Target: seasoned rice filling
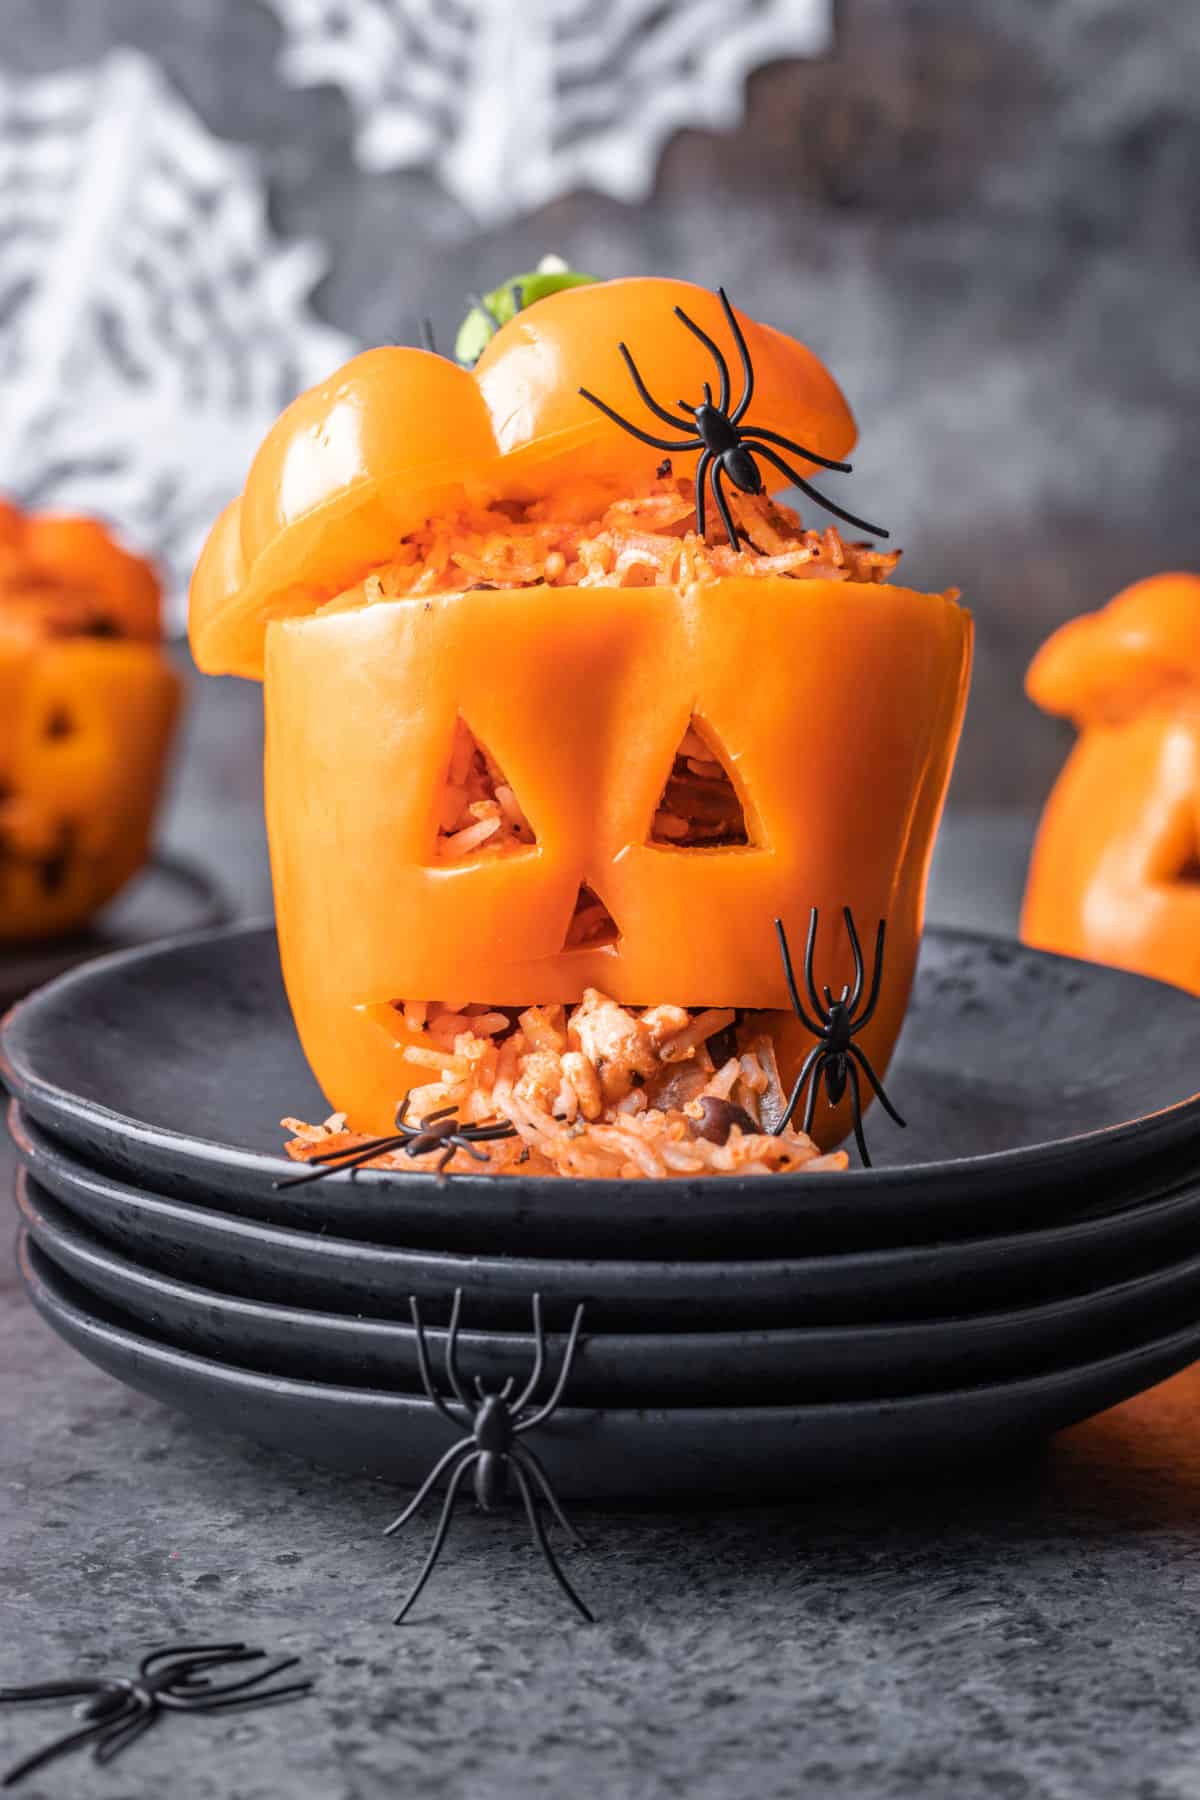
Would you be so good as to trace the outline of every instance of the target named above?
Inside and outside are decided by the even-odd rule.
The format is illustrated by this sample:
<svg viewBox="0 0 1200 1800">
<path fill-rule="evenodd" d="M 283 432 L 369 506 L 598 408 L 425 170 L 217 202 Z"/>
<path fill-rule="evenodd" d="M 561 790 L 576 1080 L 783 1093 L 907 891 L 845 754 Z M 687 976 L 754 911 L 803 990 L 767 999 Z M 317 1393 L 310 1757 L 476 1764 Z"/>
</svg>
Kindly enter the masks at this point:
<svg viewBox="0 0 1200 1800">
<path fill-rule="evenodd" d="M 489 1172 L 626 1178 L 844 1170 L 845 1153 L 823 1154 L 807 1135 L 792 1128 L 771 1132 L 786 1107 L 771 1039 L 744 1025 L 736 1041 L 737 1015 L 729 1008 L 696 1012 L 665 1004 L 637 1012 L 590 988 L 576 1007 L 534 1006 L 520 1012 L 459 1003 L 396 1003 L 402 1057 L 413 1067 L 429 1069 L 435 1078 L 411 1091 L 408 1116 L 414 1123 L 451 1106 L 465 1124 L 509 1122 L 517 1135 L 488 1145 Z M 288 1154 L 300 1161 L 367 1142 L 337 1115 L 319 1126 L 288 1118 Z M 370 1166 L 407 1170 L 435 1167 L 441 1150 L 417 1157 L 395 1151 L 376 1157 Z M 479 1171 L 479 1164 L 460 1151 L 448 1165 L 451 1172 Z"/>
<path fill-rule="evenodd" d="M 405 596 L 456 593 L 475 587 L 681 587 L 738 576 L 881 582 L 893 572 L 901 553 L 844 541 L 835 526 L 820 532 L 806 529 L 798 513 L 768 496 L 734 493 L 729 496 L 736 523 L 749 535 L 752 547 L 732 548 L 713 523 L 714 543 L 697 535 L 692 482 L 671 476 L 668 465 L 646 495 L 617 499 L 597 513 L 594 501 L 575 514 L 564 498 L 507 501 L 460 511 L 431 521 L 403 539 L 393 560 L 329 603 L 327 610 L 344 610 Z"/>
</svg>

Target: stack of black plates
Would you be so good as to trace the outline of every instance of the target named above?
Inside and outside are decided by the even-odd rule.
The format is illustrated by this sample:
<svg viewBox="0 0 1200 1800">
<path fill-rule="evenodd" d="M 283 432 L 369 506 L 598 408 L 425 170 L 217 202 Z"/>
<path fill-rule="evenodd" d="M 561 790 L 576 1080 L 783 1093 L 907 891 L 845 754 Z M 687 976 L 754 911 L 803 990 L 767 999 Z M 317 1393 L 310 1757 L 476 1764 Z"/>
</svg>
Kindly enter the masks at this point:
<svg viewBox="0 0 1200 1800">
<path fill-rule="evenodd" d="M 626 1183 L 364 1172 L 281 1192 L 280 1117 L 324 1115 L 291 1026 L 270 930 L 251 926 L 108 959 L 66 976 L 10 1013 L 3 1035 L 3 1075 L 14 1097 L 22 1273 L 34 1303 L 56 1330 L 117 1378 L 223 1427 L 324 1462 L 415 1483 L 451 1439 L 419 1383 L 409 1296 L 420 1296 L 438 1363 L 453 1294 L 462 1289 L 461 1366 L 490 1386 L 530 1368 L 532 1295 L 540 1293 L 552 1332 L 551 1373 L 575 1304 L 585 1302 L 585 1337 L 562 1408 L 538 1434 L 538 1449 L 562 1493 L 609 1497 L 788 1491 L 922 1457 L 982 1452 L 1046 1434 L 1139 1391 L 1200 1357 L 1200 1105 L 1190 1078 L 1200 1067 L 1200 1002 L 1142 979 L 967 935 L 930 932 L 889 1086 L 911 1122 L 906 1135 L 872 1117 L 880 1168 L 837 1175 Z"/>
</svg>

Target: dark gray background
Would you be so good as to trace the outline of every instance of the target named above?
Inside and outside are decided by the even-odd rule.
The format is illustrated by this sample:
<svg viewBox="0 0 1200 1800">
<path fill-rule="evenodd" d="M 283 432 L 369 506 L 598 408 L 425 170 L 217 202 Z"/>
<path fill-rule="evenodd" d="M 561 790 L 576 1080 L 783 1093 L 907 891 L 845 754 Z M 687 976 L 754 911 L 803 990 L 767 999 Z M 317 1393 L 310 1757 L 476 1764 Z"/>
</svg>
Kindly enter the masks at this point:
<svg viewBox="0 0 1200 1800">
<path fill-rule="evenodd" d="M 1041 801 L 1067 737 L 1023 702 L 1020 679 L 1032 649 L 1051 626 L 1155 568 L 1200 565 L 1194 418 L 1200 385 L 1196 274 L 1200 241 L 1200 7 L 1188 0 L 839 0 L 835 52 L 825 61 L 773 65 L 752 78 L 748 124 L 734 137 L 685 132 L 666 152 L 655 198 L 636 208 L 586 194 L 565 199 L 501 232 L 480 233 L 436 183 L 420 174 L 362 175 L 352 161 L 350 109 L 335 90 L 287 90 L 275 74 L 281 29 L 260 0 L 4 0 L 0 61 L 34 71 L 92 61 L 118 42 L 148 49 L 218 134 L 262 149 L 278 228 L 328 243 L 334 270 L 315 295 L 319 311 L 366 341 L 408 336 L 423 311 L 450 326 L 467 290 L 494 282 L 552 248 L 598 273 L 662 271 L 729 286 L 747 311 L 806 336 L 838 373 L 864 434 L 850 503 L 892 525 L 911 583 L 961 586 L 978 617 L 981 655 L 955 794 L 960 803 L 1006 805 Z M 256 709 L 228 701 L 247 767 L 256 761 Z"/>
</svg>

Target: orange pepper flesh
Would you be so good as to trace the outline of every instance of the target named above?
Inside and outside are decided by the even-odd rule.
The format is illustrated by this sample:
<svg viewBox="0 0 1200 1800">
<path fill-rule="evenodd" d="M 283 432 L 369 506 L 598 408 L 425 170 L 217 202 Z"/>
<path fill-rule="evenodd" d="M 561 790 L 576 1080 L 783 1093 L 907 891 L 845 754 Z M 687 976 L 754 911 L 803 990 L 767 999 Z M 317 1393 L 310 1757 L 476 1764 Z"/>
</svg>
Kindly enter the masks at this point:
<svg viewBox="0 0 1200 1800">
<path fill-rule="evenodd" d="M 56 936 L 80 927 L 115 894 L 145 861 L 180 694 L 180 682 L 158 647 L 160 590 L 151 566 L 121 548 L 98 521 L 81 518 L 24 515 L 8 504 L 0 507 L 0 939 L 19 940 Z"/>
<path fill-rule="evenodd" d="M 430 1075 L 401 1061 L 389 1002 L 447 996 L 499 1005 L 577 999 L 592 985 L 627 1003 L 786 1008 L 787 999 L 772 921 L 782 915 L 799 956 L 812 903 L 823 909 L 819 977 L 837 988 L 853 973 L 840 907 L 850 905 L 870 945 L 876 919 L 889 919 L 884 999 L 861 1041 L 882 1074 L 903 1018 L 919 940 L 927 867 L 963 713 L 970 658 L 970 617 L 952 601 L 900 588 L 764 578 L 721 582 L 687 591 L 534 588 L 382 603 L 352 612 L 273 624 L 268 632 L 266 804 L 280 943 L 289 994 L 306 1055 L 333 1105 L 366 1131 L 386 1130 L 401 1094 Z M 536 845 L 513 854 L 444 865 L 436 861 L 436 811 L 458 716 L 501 766 L 536 834 Z M 705 851 L 648 844 L 652 820 L 679 741 L 693 717 L 720 750 L 743 799 L 752 844 Z M 608 906 L 620 936 L 615 947 L 562 949 L 581 882 Z M 849 1118 L 822 1112 L 821 1141 L 840 1139 Z M 796 1062 L 804 1035 L 786 1030 Z"/>
<path fill-rule="evenodd" d="M 1098 613 L 1067 623 L 1041 649 L 1028 674 L 1027 692 L 1044 710 L 1072 717 L 1082 732 L 1047 802 L 1034 849 L 1022 913 L 1021 936 L 1037 947 L 1106 962 L 1200 991 L 1200 577 L 1169 573 L 1133 585 Z"/>
<path fill-rule="evenodd" d="M 736 403 L 743 378 L 716 296 L 683 282 L 637 280 L 574 288 L 539 301 L 499 331 L 472 374 L 419 350 L 370 351 L 287 410 L 255 459 L 243 496 L 218 521 L 192 581 L 190 633 L 201 668 L 265 677 L 268 823 L 279 935 L 290 999 L 308 1057 L 331 1102 L 362 1131 L 388 1130 L 399 1098 L 430 1075 L 402 1061 L 393 1002 L 435 999 L 509 1006 L 578 998 L 592 985 L 629 1004 L 728 1005 L 771 1013 L 787 1075 L 808 1047 L 788 1003 L 772 922 L 781 915 L 800 959 L 812 904 L 823 909 L 817 976 L 837 990 L 853 972 L 841 907 L 852 907 L 869 952 L 879 917 L 890 927 L 883 1000 L 860 1041 L 882 1075 L 904 1015 L 918 945 L 929 857 L 961 725 L 970 665 L 971 620 L 951 599 L 873 584 L 741 575 L 676 588 L 548 587 L 437 593 L 345 607 L 348 590 L 393 557 L 404 535 L 463 506 L 537 498 L 594 517 L 609 498 L 646 492 L 665 453 L 630 436 L 578 393 L 583 386 L 652 434 L 685 439 L 694 421 L 668 425 L 646 412 L 617 350 L 626 341 L 651 391 L 668 407 L 719 381 L 709 354 L 671 313 L 679 305 L 725 349 Z M 842 458 L 855 440 L 854 420 L 833 378 L 801 343 L 743 317 L 757 383 L 744 426 L 780 432 L 824 457 Z M 501 769 L 536 835 L 535 844 L 450 864 L 437 856 L 438 814 L 459 718 Z M 678 747 L 693 719 L 732 775 L 750 831 L 745 847 L 687 848 L 647 841 Z M 601 899 L 615 922 L 616 942 L 566 950 L 564 942 L 583 883 Z M 821 1142 L 840 1140 L 851 1122 L 846 1107 L 818 1115 Z M 689 478 L 697 452 L 672 450 L 672 476 Z M 759 458 L 768 492 L 788 478 Z M 784 453 L 802 474 L 812 467 L 801 451 Z M 469 588 L 449 569 L 445 589 Z"/>
<path fill-rule="evenodd" d="M 425 351 L 393 346 L 367 351 L 288 407 L 267 436 L 251 467 L 244 493 L 218 520 L 193 575 L 189 619 L 193 652 L 201 670 L 261 678 L 264 630 L 271 619 L 308 614 L 388 559 L 404 532 L 462 499 L 594 488 L 598 494 L 634 491 L 649 479 L 663 455 L 631 437 L 582 398 L 579 386 L 590 386 L 627 417 L 659 434 L 684 436 L 692 423 L 681 414 L 677 433 L 645 412 L 616 349 L 625 337 L 651 385 L 673 406 L 677 395 L 695 393 L 715 374 L 708 353 L 671 314 L 677 304 L 728 347 L 736 398 L 741 378 L 715 296 L 686 282 L 647 279 L 573 288 L 540 301 L 499 331 L 472 373 Z M 750 319 L 742 321 L 757 372 L 752 421 L 800 440 L 825 455 L 840 459 L 855 441 L 854 420 L 836 383 L 806 346 Z M 761 473 L 772 492 L 787 481 L 766 461 Z M 682 475 L 695 468 L 695 454 L 672 459 Z"/>
</svg>

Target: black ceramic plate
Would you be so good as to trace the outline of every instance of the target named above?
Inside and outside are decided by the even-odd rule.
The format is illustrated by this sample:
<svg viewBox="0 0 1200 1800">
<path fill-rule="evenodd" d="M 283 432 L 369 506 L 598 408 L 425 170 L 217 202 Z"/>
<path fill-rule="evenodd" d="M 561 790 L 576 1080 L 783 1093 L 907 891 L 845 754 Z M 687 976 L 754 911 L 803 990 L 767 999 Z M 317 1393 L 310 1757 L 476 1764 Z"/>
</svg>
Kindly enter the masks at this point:
<svg viewBox="0 0 1200 1800">
<path fill-rule="evenodd" d="M 1142 1337 L 1151 1318 L 1158 1333 L 1200 1317 L 1200 1259 L 1198 1254 L 1137 1279 L 1033 1308 L 883 1326 L 613 1335 L 589 1332 L 581 1344 L 571 1388 L 576 1398 L 606 1404 L 749 1402 L 785 1394 L 808 1401 L 912 1394 L 956 1384 L 1016 1378 L 1115 1350 Z M 231 1296 L 144 1270 L 83 1228 L 23 1172 L 18 1173 L 17 1202 L 23 1224 L 38 1248 L 90 1295 L 113 1307 L 128 1324 L 176 1347 L 241 1367 L 302 1378 L 416 1391 L 419 1379 L 413 1328 L 407 1322 L 318 1312 Z M 492 1387 L 529 1373 L 530 1336 L 466 1331 L 459 1337 L 459 1360 L 468 1383 L 477 1375 Z M 435 1365 L 440 1368 L 446 1334 L 427 1330 Z M 556 1367 L 563 1340 L 551 1344 L 551 1368 Z"/>
<path fill-rule="evenodd" d="M 471 1255 L 387 1246 L 280 1228 L 150 1194 L 81 1165 L 12 1107 L 9 1126 L 19 1155 L 38 1183 L 75 1216 L 134 1261 L 172 1277 L 251 1298 L 336 1312 L 361 1311 L 403 1319 L 411 1293 L 445 1308 L 459 1286 L 467 1298 L 466 1324 L 526 1326 L 532 1292 L 542 1293 L 553 1321 L 562 1323 L 576 1301 L 586 1301 L 592 1329 L 706 1331 L 719 1328 L 873 1323 L 1040 1303 L 1149 1271 L 1194 1249 L 1200 1229 L 1200 1184 L 1117 1215 L 1010 1236 L 821 1257 L 710 1261 L 604 1260 Z"/>
<path fill-rule="evenodd" d="M 224 898 L 204 872 L 166 854 L 158 854 L 84 931 L 46 942 L 0 945 L 0 1006 L 6 1007 L 28 993 L 87 960 L 222 924 L 230 915 Z"/>
<path fill-rule="evenodd" d="M 1191 995 L 1125 974 L 963 934 L 931 932 L 925 940 L 912 1006 L 888 1086 L 911 1121 L 907 1134 L 873 1116 L 871 1138 L 884 1168 L 841 1175 L 630 1183 L 464 1175 L 448 1188 L 426 1174 L 337 1176 L 313 1189 L 276 1193 L 278 1121 L 285 1113 L 319 1119 L 327 1111 L 302 1058 L 281 985 L 273 934 L 263 927 L 239 927 L 160 949 L 120 956 L 72 973 L 18 1007 L 5 1022 L 0 1071 L 27 1111 L 91 1162 L 156 1191 L 226 1205 L 253 1216 L 404 1243 L 642 1256 L 746 1254 L 749 1247 L 865 1246 L 1006 1229 L 1161 1190 L 1164 1160 L 1200 1162 L 1200 1099 L 1192 1094 L 1200 1057 L 1200 1004 Z"/>
<path fill-rule="evenodd" d="M 613 1409 L 566 1407 L 531 1441 L 563 1495 L 599 1498 L 748 1497 L 776 1490 L 794 1496 L 826 1484 L 928 1459 L 974 1458 L 1052 1433 L 1150 1387 L 1200 1356 L 1200 1322 L 1109 1356 L 1024 1380 L 898 1399 L 817 1405 Z M 121 1326 L 22 1237 L 17 1260 L 33 1305 L 62 1337 L 114 1377 L 209 1424 L 321 1463 L 415 1485 L 452 1440 L 449 1427 L 425 1399 L 257 1373 L 185 1353 Z M 401 1586 L 425 1548 L 425 1539 L 397 1552 L 397 1581 Z"/>
</svg>

